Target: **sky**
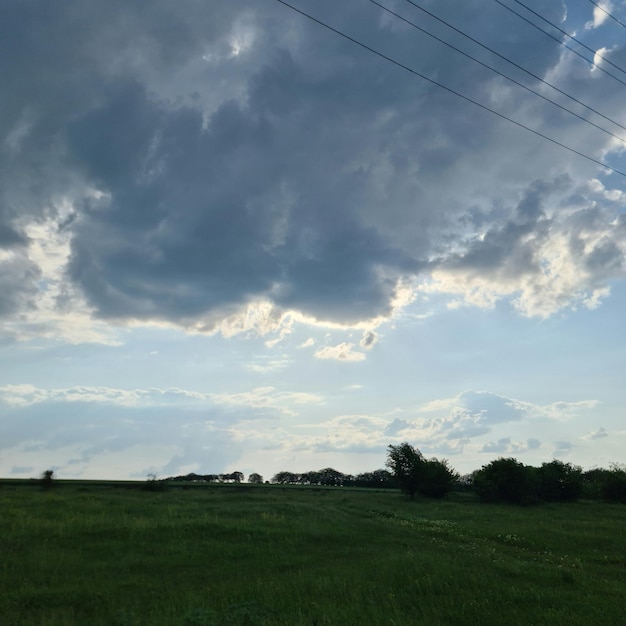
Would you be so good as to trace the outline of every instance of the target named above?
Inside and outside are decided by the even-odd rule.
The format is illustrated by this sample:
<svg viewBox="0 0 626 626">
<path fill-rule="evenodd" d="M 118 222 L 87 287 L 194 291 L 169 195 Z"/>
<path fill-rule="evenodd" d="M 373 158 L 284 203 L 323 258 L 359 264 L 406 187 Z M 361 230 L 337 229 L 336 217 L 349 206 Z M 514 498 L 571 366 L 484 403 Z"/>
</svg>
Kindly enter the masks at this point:
<svg viewBox="0 0 626 626">
<path fill-rule="evenodd" d="M 504 456 L 533 466 L 558 458 L 588 468 L 626 462 L 626 174 L 626 73 L 626 28 L 586 0 L 525 0 L 524 4 L 590 48 L 594 54 L 538 19 L 516 1 L 380 0 L 405 21 L 367 0 L 290 1 L 350 40 L 275 0 L 63 0 L 2 0 L 0 9 L 0 477 L 32 477 L 51 467 L 59 478 L 140 479 L 194 473 L 258 472 L 268 479 L 279 471 L 301 472 L 329 467 L 354 474 L 384 467 L 387 445 L 408 441 L 428 457 L 445 458 L 463 474 Z M 626 1 L 611 0 L 601 6 L 626 24 Z M 554 33 L 551 39 L 507 9 L 503 4 Z M 477 60 L 473 60 L 417 29 L 416 25 Z M 596 62 L 589 62 L 561 45 L 562 41 Z"/>
</svg>

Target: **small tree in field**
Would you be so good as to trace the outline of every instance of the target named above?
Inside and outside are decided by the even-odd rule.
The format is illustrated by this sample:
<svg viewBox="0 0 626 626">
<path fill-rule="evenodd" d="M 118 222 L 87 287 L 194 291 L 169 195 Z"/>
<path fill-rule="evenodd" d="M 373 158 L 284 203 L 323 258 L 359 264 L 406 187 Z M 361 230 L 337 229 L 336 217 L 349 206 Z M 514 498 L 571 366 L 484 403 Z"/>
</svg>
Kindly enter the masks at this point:
<svg viewBox="0 0 626 626">
<path fill-rule="evenodd" d="M 41 485 L 44 490 L 48 490 L 52 488 L 54 483 L 54 470 L 47 470 L 42 473 L 40 481 Z"/>
<path fill-rule="evenodd" d="M 251 483 L 258 484 L 262 484 L 263 482 L 263 478 L 260 474 L 256 473 L 251 473 L 248 478 L 248 482 Z"/>
<path fill-rule="evenodd" d="M 419 490 L 422 485 L 426 462 L 421 452 L 406 442 L 396 445 L 389 445 L 386 465 L 391 471 L 397 483 L 402 491 L 407 494 L 413 499 L 415 495 Z"/>
<path fill-rule="evenodd" d="M 457 473 L 449 467 L 447 460 L 439 460 L 435 458 L 426 460 L 420 451 L 405 441 L 397 446 L 388 445 L 388 456 L 386 464 L 390 469 L 401 490 L 413 499 L 416 493 L 420 493 L 424 496 L 438 498 L 442 497 L 451 490 L 458 477 Z"/>
</svg>

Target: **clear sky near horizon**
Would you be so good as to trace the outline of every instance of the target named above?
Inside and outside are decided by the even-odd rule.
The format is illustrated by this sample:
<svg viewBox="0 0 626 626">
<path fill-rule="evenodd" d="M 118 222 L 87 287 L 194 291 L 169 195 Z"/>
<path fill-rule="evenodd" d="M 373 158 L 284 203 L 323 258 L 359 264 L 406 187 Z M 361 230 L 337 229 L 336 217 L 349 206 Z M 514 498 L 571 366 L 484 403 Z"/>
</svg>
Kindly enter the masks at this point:
<svg viewBox="0 0 626 626">
<path fill-rule="evenodd" d="M 601 3 L 621 24 L 586 0 L 525 0 L 524 4 L 595 51 L 565 37 L 514 0 L 416 0 L 416 4 L 457 28 L 456 32 L 404 0 L 380 0 L 406 22 L 366 0 L 293 0 L 294 6 L 389 58 L 383 58 L 274 0 L 0 1 L 0 387 L 0 476 L 31 477 L 50 467 L 62 478 L 141 478 L 189 473 L 258 472 L 268 479 L 279 470 L 304 471 L 331 467 L 350 474 L 384 467 L 387 445 L 408 441 L 429 457 L 445 458 L 463 474 L 505 455 L 536 465 L 557 458 L 588 468 L 626 461 L 626 143 L 626 11 L 626 1 Z M 495 73 L 413 27 L 409 21 L 499 71 Z M 494 114 L 422 78 L 428 78 L 502 115 Z M 508 77 L 577 114 L 578 118 L 510 81 Z M 548 38 L 501 4 L 551 31 Z M 595 65 L 560 45 L 560 40 L 595 61 Z"/>
</svg>

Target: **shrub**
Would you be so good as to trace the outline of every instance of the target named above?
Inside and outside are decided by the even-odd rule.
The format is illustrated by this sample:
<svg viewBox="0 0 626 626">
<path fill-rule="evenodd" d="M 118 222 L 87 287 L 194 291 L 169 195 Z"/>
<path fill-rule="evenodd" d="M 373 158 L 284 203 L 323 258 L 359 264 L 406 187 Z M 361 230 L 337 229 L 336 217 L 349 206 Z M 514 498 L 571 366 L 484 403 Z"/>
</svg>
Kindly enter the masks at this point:
<svg viewBox="0 0 626 626">
<path fill-rule="evenodd" d="M 603 500 L 609 502 L 615 502 L 626 503 L 626 469 L 622 466 L 615 464 L 609 469 L 595 468 L 584 473 L 582 477 L 583 482 L 582 491 L 584 497 L 596 500 Z"/>
<path fill-rule="evenodd" d="M 606 473 L 604 483 L 602 486 L 601 495 L 602 499 L 608 502 L 622 503 L 626 504 L 626 469 L 615 464 L 614 464 L 608 472 Z"/>
<path fill-rule="evenodd" d="M 593 500 L 602 500 L 602 488 L 609 470 L 601 468 L 594 468 L 583 473 L 582 478 L 582 498 Z"/>
<path fill-rule="evenodd" d="M 425 462 L 422 469 L 422 478 L 419 490 L 422 494 L 428 497 L 440 498 L 450 492 L 458 479 L 458 475 L 454 470 L 450 468 L 447 460 L 439 460 L 434 458 Z"/>
<path fill-rule="evenodd" d="M 538 483 L 538 494 L 541 499 L 546 501 L 557 502 L 573 501 L 578 499 L 581 494 L 583 481 L 582 468 L 558 460 L 554 460 L 549 463 L 543 463 L 541 467 L 537 469 Z"/>
<path fill-rule="evenodd" d="M 529 503 L 537 498 L 537 476 L 535 468 L 527 466 L 513 458 L 500 458 L 484 466 L 474 474 L 473 487 L 476 493 L 483 502 L 505 502 L 517 504 Z"/>
</svg>

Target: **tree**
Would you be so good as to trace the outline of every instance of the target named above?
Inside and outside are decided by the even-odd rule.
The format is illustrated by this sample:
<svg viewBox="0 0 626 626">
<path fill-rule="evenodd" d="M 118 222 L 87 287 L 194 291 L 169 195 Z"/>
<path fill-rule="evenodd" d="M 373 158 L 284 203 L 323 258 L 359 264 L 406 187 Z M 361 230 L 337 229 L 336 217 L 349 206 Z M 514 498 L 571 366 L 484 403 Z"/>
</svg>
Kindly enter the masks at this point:
<svg viewBox="0 0 626 626">
<path fill-rule="evenodd" d="M 248 480 L 249 483 L 259 484 L 263 483 L 263 478 L 260 474 L 256 473 L 253 473 L 249 475 Z"/>
<path fill-rule="evenodd" d="M 238 483 L 242 482 L 244 478 L 244 473 L 236 471 L 229 474 L 225 473 L 226 474 L 220 474 L 219 477 L 220 482 L 234 482 Z"/>
<path fill-rule="evenodd" d="M 271 482 L 277 484 L 293 484 L 297 483 L 299 479 L 299 475 L 286 471 L 282 471 L 277 473 L 273 478 L 272 476 Z"/>
<path fill-rule="evenodd" d="M 386 465 L 391 471 L 398 485 L 403 492 L 407 494 L 413 499 L 423 482 L 424 468 L 426 462 L 421 452 L 412 446 L 408 442 L 404 442 L 398 445 L 389 445 Z"/>
<path fill-rule="evenodd" d="M 388 471 L 384 469 L 380 469 L 371 472 L 367 472 L 359 474 L 352 479 L 351 484 L 357 487 L 374 488 L 390 488 L 395 487 L 393 475 Z"/>
<path fill-rule="evenodd" d="M 435 458 L 426 460 L 420 451 L 405 441 L 397 446 L 388 445 L 388 456 L 386 464 L 391 470 L 396 481 L 401 490 L 413 499 L 417 492 L 428 497 L 440 498 L 450 491 L 459 475 L 450 467 L 447 460 L 439 460 Z"/>
<path fill-rule="evenodd" d="M 324 468 L 318 472 L 319 477 L 318 484 L 325 486 L 339 486 L 343 485 L 345 478 L 344 474 L 332 468 Z"/>
</svg>

